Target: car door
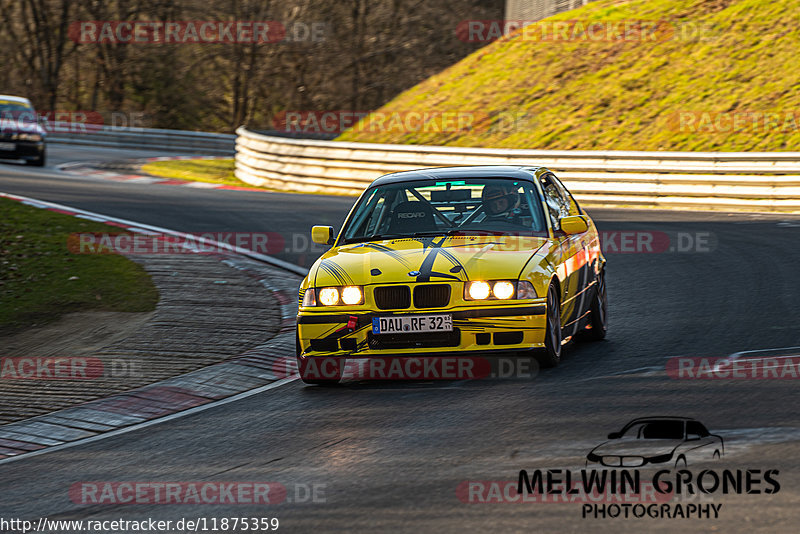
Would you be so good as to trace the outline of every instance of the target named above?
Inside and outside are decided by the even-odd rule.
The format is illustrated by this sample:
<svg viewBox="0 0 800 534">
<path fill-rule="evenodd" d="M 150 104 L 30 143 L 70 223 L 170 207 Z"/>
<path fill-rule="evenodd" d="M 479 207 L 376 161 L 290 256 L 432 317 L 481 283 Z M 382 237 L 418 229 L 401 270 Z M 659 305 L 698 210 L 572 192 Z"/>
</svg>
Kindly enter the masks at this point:
<svg viewBox="0 0 800 534">
<path fill-rule="evenodd" d="M 593 243 L 594 230 L 590 226 L 585 233 L 571 235 L 576 250 L 574 258 L 577 288 L 574 297 L 576 301 L 575 306 L 575 332 L 581 326 L 580 318 L 588 314 L 591 306 L 591 298 L 593 294 L 592 287 L 596 279 L 593 262 L 596 258 L 596 253 L 599 253 L 599 240 Z M 565 197 L 568 204 L 568 216 L 585 215 L 575 199 L 558 178 L 554 175 L 553 180 Z"/>
<path fill-rule="evenodd" d="M 686 425 L 685 457 L 690 464 L 715 459 L 714 452 L 721 453 L 718 439 L 710 434 L 704 425 L 698 421 L 688 421 Z"/>
<path fill-rule="evenodd" d="M 561 317 L 564 328 L 564 336 L 574 335 L 583 309 L 580 301 L 587 283 L 585 279 L 585 256 L 584 234 L 568 235 L 561 231 L 560 224 L 560 218 L 580 214 L 578 206 L 571 198 L 564 188 L 552 173 L 545 173 L 539 178 L 553 234 L 553 238 L 556 242 L 557 273 L 561 286 Z"/>
</svg>

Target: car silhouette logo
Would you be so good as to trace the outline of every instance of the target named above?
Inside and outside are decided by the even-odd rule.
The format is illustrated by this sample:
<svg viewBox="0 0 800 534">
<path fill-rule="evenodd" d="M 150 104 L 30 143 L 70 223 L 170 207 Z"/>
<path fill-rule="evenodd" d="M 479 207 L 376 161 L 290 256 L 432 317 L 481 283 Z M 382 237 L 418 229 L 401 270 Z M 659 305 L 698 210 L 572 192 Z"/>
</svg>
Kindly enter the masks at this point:
<svg viewBox="0 0 800 534">
<path fill-rule="evenodd" d="M 587 456 L 586 465 L 597 464 L 607 467 L 628 468 L 669 464 L 678 467 L 685 467 L 692 463 L 720 459 L 724 454 L 724 445 L 722 437 L 710 433 L 704 425 L 695 419 L 682 417 L 647 417 L 632 420 L 619 431 L 610 433 L 607 441 L 594 448 Z"/>
</svg>

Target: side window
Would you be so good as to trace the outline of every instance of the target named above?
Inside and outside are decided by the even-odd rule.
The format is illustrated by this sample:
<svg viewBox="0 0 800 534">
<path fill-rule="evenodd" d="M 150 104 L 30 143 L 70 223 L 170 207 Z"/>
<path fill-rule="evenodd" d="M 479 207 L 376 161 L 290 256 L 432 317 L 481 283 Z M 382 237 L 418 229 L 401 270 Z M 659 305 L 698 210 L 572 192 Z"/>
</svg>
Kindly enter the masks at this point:
<svg viewBox="0 0 800 534">
<path fill-rule="evenodd" d="M 581 211 L 577 203 L 569 192 L 560 181 L 557 177 L 553 176 L 553 180 L 559 189 L 561 190 L 562 194 L 566 199 L 569 206 L 568 210 L 570 216 L 581 215 Z"/>
<path fill-rule="evenodd" d="M 555 230 L 560 230 L 559 218 L 568 216 L 570 207 L 569 202 L 563 189 L 552 174 L 544 174 L 540 179 L 543 192 L 549 215 L 552 225 Z"/>
<path fill-rule="evenodd" d="M 700 423 L 696 421 L 691 421 L 687 423 L 687 438 L 689 439 L 698 437 L 700 438 L 708 436 L 709 434 L 708 430 Z"/>
</svg>

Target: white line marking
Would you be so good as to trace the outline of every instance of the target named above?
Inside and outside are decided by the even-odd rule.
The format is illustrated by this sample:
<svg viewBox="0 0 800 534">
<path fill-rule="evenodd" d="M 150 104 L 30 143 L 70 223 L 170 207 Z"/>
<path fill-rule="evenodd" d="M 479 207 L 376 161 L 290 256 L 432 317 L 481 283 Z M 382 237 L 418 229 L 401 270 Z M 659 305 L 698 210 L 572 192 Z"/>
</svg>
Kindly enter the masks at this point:
<svg viewBox="0 0 800 534">
<path fill-rule="evenodd" d="M 579 382 L 595 380 L 638 373 L 636 372 L 645 372 L 644 376 L 650 376 L 655 374 L 660 371 L 665 371 L 665 367 L 661 366 L 649 366 L 647 367 L 643 367 L 625 370 L 605 375 L 595 376 L 577 380 Z"/>
<path fill-rule="evenodd" d="M 793 346 L 795 347 L 790 347 L 767 349 L 760 349 L 736 352 L 721 360 L 716 363 L 714 368 L 714 372 L 719 372 L 721 369 L 720 365 L 728 365 L 734 361 L 752 361 L 763 360 L 763 358 L 742 358 L 746 355 L 759 354 L 766 354 L 776 352 L 782 352 L 789 351 L 794 353 L 792 354 L 771 357 L 774 359 L 796 357 L 800 356 L 800 346 Z"/>
<path fill-rule="evenodd" d="M 0 192 L 0 196 L 16 200 L 37 207 L 48 207 L 75 212 L 77 216 L 82 218 L 97 217 L 100 222 L 108 221 L 149 230 L 163 234 L 175 236 L 185 239 L 190 239 L 252 258 L 289 271 L 304 277 L 308 274 L 308 270 L 280 259 L 240 247 L 173 230 L 101 214 L 55 203 L 35 199 L 28 197 Z"/>
<path fill-rule="evenodd" d="M 212 408 L 241 400 L 248 397 L 273 389 L 297 380 L 297 377 L 288 377 L 255 389 L 251 390 L 223 399 L 175 413 L 156 419 L 140 423 L 127 427 L 55 446 L 7 458 L 0 460 L 0 465 L 82 445 L 131 432 L 186 416 L 201 412 Z"/>
<path fill-rule="evenodd" d="M 735 360 L 746 361 L 763 361 L 763 358 L 742 358 L 742 356 L 752 354 L 761 354 L 786 351 L 792 351 L 793 354 L 771 357 L 774 359 L 800 357 L 800 345 L 794 347 L 790 347 L 767 349 L 760 349 L 736 352 L 718 361 L 715 365 L 714 372 L 720 371 L 720 365 L 726 365 Z M 595 376 L 578 380 L 578 382 L 594 380 L 636 373 L 644 371 L 646 376 L 651 376 L 660 371 L 666 372 L 666 366 L 648 366 L 620 371 L 605 375 Z"/>
</svg>

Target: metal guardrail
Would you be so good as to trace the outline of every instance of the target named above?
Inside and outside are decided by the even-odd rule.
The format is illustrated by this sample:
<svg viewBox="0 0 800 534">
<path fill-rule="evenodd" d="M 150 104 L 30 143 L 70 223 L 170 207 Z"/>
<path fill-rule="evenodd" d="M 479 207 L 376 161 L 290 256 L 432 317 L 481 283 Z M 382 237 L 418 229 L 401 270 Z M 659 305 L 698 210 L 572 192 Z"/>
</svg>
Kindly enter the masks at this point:
<svg viewBox="0 0 800 534">
<path fill-rule="evenodd" d="M 587 205 L 602 206 L 640 206 L 699 209 L 800 212 L 800 152 L 719 152 L 558 151 L 497 149 L 356 143 L 281 138 L 256 133 L 240 126 L 236 143 L 236 177 L 246 183 L 289 191 L 357 195 L 374 179 L 389 172 L 450 165 L 526 165 L 545 166 L 557 172 L 577 198 Z"/>
<path fill-rule="evenodd" d="M 58 131 L 47 134 L 48 143 L 58 143 L 130 149 L 160 150 L 222 156 L 234 154 L 236 135 L 176 130 L 135 128 L 124 129 L 105 126 L 101 127 L 86 125 L 61 125 Z"/>
</svg>

